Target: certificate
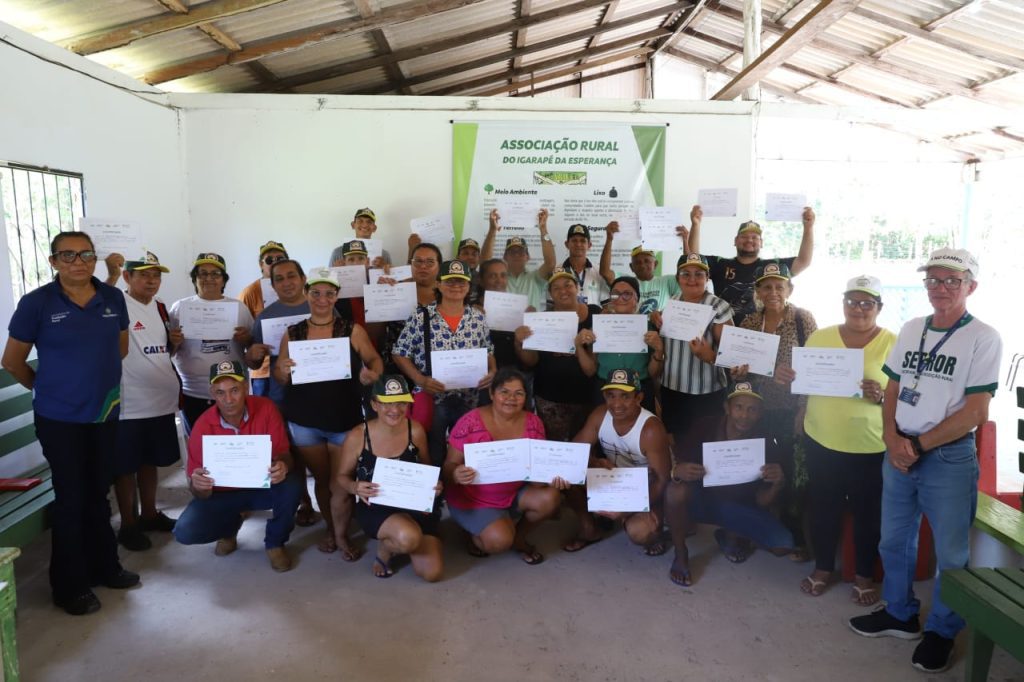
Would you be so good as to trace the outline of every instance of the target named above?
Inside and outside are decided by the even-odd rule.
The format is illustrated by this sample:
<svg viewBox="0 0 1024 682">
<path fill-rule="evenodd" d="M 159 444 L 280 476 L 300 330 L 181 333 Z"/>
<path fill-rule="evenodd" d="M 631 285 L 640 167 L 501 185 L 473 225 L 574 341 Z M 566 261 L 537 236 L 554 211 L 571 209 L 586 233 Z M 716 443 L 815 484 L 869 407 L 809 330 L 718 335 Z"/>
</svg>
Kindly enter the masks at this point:
<svg viewBox="0 0 1024 682">
<path fill-rule="evenodd" d="M 697 202 L 701 207 L 704 217 L 733 217 L 737 216 L 738 188 L 723 188 L 719 189 L 699 189 Z"/>
<path fill-rule="evenodd" d="M 410 220 L 410 229 L 412 233 L 418 234 L 423 243 L 431 243 L 441 247 L 451 244 L 455 237 L 450 214 L 439 214 Z"/>
<path fill-rule="evenodd" d="M 588 463 L 591 449 L 589 444 L 540 440 L 530 440 L 530 467 L 528 480 L 539 483 L 550 483 L 554 478 L 559 477 L 574 485 L 581 485 L 585 483 Z"/>
<path fill-rule="evenodd" d="M 207 469 L 216 486 L 240 488 L 270 488 L 271 440 L 270 435 L 202 435 L 203 467 Z"/>
<path fill-rule="evenodd" d="M 308 318 L 309 314 L 293 315 L 261 320 L 261 327 L 263 342 L 271 347 L 270 355 L 275 356 L 279 355 L 281 341 L 288 327 Z"/>
<path fill-rule="evenodd" d="M 416 283 L 411 282 L 392 284 L 366 284 L 363 289 L 365 314 L 365 322 L 406 321 L 415 310 L 417 305 Z"/>
<path fill-rule="evenodd" d="M 273 288 L 271 278 L 260 278 L 261 294 L 263 299 L 264 307 L 265 308 L 278 300 L 277 292 Z"/>
<path fill-rule="evenodd" d="M 340 286 L 338 294 L 339 299 L 355 298 L 363 296 L 363 288 L 366 283 L 367 273 L 366 267 L 362 265 L 350 265 L 348 266 L 338 266 L 330 268 L 331 273 L 337 279 Z"/>
<path fill-rule="evenodd" d="M 368 280 L 370 284 L 378 284 L 381 277 L 387 277 L 393 279 L 397 282 L 412 279 L 412 269 L 411 265 L 404 265 L 402 266 L 391 266 L 387 275 L 384 269 L 377 269 L 371 268 L 368 272 Z"/>
<path fill-rule="evenodd" d="M 531 229 L 537 226 L 540 207 L 539 197 L 535 195 L 517 196 L 501 196 L 497 198 L 497 209 L 500 219 L 501 228 L 515 227 Z"/>
<path fill-rule="evenodd" d="M 353 378 L 352 374 L 349 337 L 316 340 L 296 341 L 289 342 L 289 357 L 297 363 L 291 368 L 291 378 L 293 385 Z"/>
<path fill-rule="evenodd" d="M 446 390 L 476 388 L 488 371 L 488 352 L 486 348 L 478 348 L 442 351 L 430 351 L 431 367 L 431 377 L 444 384 Z"/>
<path fill-rule="evenodd" d="M 477 472 L 473 481 L 473 485 L 479 485 L 527 480 L 530 474 L 530 439 L 513 439 L 481 443 L 467 443 L 464 449 L 465 465 Z"/>
<path fill-rule="evenodd" d="M 566 353 L 571 354 L 575 353 L 575 338 L 578 332 L 579 319 L 576 312 L 536 312 L 524 314 L 523 324 L 531 329 L 532 334 L 524 340 L 523 346 L 524 350 L 531 350 Z"/>
<path fill-rule="evenodd" d="M 593 316 L 593 332 L 596 338 L 592 349 L 596 353 L 647 353 L 647 345 L 644 340 L 644 336 L 648 328 L 648 319 L 646 315 L 640 314 L 601 314 Z"/>
<path fill-rule="evenodd" d="M 703 481 L 704 487 L 713 487 L 748 483 L 760 480 L 762 476 L 761 469 L 765 464 L 765 440 L 762 438 L 712 442 L 703 443 L 703 465 L 706 471 Z"/>
<path fill-rule="evenodd" d="M 860 384 L 864 377 L 864 356 L 863 349 L 847 349 L 794 347 L 792 351 L 792 367 L 797 376 L 791 385 L 791 392 L 795 394 L 825 396 L 861 398 L 863 394 Z"/>
<path fill-rule="evenodd" d="M 679 209 L 670 207 L 641 207 L 639 211 L 639 219 L 641 227 L 641 235 L 644 248 L 656 251 L 679 251 L 683 245 L 676 228 L 683 223 L 682 213 Z"/>
<path fill-rule="evenodd" d="M 649 512 L 649 494 L 648 471 L 646 467 L 608 469 L 600 468 L 588 468 L 586 478 L 588 511 L 619 512 Z"/>
<path fill-rule="evenodd" d="M 141 231 L 137 223 L 130 221 L 82 217 L 79 224 L 81 230 L 89 234 L 93 242 L 98 259 L 102 259 L 113 253 L 119 253 L 128 260 L 136 258 L 143 252 Z"/>
<path fill-rule="evenodd" d="M 375 258 L 382 257 L 383 251 L 382 239 L 371 238 L 361 239 L 367 251 L 367 257 L 371 265 Z"/>
<path fill-rule="evenodd" d="M 633 243 L 641 241 L 639 214 L 635 211 L 630 213 L 620 214 L 614 216 L 611 218 L 619 224 L 619 231 L 616 237 Z"/>
<path fill-rule="evenodd" d="M 662 325 L 659 333 L 664 337 L 688 342 L 697 338 L 703 337 L 708 326 L 716 315 L 713 306 L 669 299 L 662 313 Z"/>
<path fill-rule="evenodd" d="M 195 299 L 182 303 L 179 309 L 179 325 L 185 337 L 191 339 L 213 340 L 232 339 L 238 322 L 239 310 L 237 301 L 208 301 L 200 299 Z"/>
<path fill-rule="evenodd" d="M 370 503 L 429 513 L 433 509 L 436 493 L 435 489 L 440 473 L 439 467 L 393 459 L 378 457 L 375 462 L 373 475 L 371 481 L 379 486 L 378 494 L 370 498 Z"/>
<path fill-rule="evenodd" d="M 780 336 L 741 328 L 726 324 L 723 328 L 715 365 L 723 367 L 736 367 L 747 364 L 751 373 L 772 377 L 776 363 Z"/>
<path fill-rule="evenodd" d="M 766 221 L 802 221 L 803 208 L 807 205 L 806 194 L 780 193 L 767 193 L 766 198 Z"/>
<path fill-rule="evenodd" d="M 529 304 L 529 299 L 527 295 L 493 291 L 486 291 L 484 297 L 484 307 L 487 325 L 490 330 L 511 332 L 523 325 L 524 313 Z"/>
</svg>

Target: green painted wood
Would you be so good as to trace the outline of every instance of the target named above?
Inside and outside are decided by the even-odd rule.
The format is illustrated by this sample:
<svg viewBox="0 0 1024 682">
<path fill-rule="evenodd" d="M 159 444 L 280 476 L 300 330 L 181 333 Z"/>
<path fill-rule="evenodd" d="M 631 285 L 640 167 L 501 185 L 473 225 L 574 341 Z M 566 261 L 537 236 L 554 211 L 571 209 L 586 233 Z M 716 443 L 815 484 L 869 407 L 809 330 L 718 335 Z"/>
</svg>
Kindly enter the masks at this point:
<svg viewBox="0 0 1024 682">
<path fill-rule="evenodd" d="M 20 672 L 17 652 L 16 637 L 16 623 L 15 618 L 17 602 L 13 562 L 21 553 L 17 548 L 5 547 L 0 549 L 0 579 L 7 584 L 0 592 L 0 651 L 2 651 L 4 682 L 17 682 L 20 678 Z"/>
<path fill-rule="evenodd" d="M 51 490 L 48 495 L 37 498 L 27 505 L 21 507 L 16 513 L 4 519 L 11 521 L 4 529 L 0 530 L 0 544 L 5 546 L 24 547 L 48 529 L 48 507 L 53 501 L 53 494 Z"/>
<path fill-rule="evenodd" d="M 1024 513 L 999 501 L 984 493 L 978 492 L 977 511 L 974 526 L 1009 546 L 1019 553 L 1024 554 Z"/>
<path fill-rule="evenodd" d="M 26 413 L 32 412 L 32 393 L 26 390 L 25 392 L 0 403 L 0 421 L 4 421 Z"/>
<path fill-rule="evenodd" d="M 5 388 L 14 384 L 17 383 L 12 375 L 6 370 L 0 370 L 0 388 Z M 38 359 L 33 359 L 28 364 L 35 370 L 38 366 Z"/>
<path fill-rule="evenodd" d="M 1019 589 L 1017 582 L 1002 575 L 995 569 L 980 568 L 947 570 L 941 574 L 941 593 L 943 601 L 964 618 L 970 627 L 980 632 L 1020 660 L 1024 660 L 1024 590 Z M 1003 591 L 1008 589 L 1012 594 L 1012 599 Z M 1024 571 L 1024 569 L 1011 569 L 1015 571 Z"/>
<path fill-rule="evenodd" d="M 36 433 L 34 424 L 29 423 L 0 437 L 0 456 L 6 455 L 30 444 L 36 441 Z"/>
<path fill-rule="evenodd" d="M 1012 568 L 997 568 L 996 570 L 999 574 L 1012 582 L 1024 593 L 1024 571 Z"/>
</svg>

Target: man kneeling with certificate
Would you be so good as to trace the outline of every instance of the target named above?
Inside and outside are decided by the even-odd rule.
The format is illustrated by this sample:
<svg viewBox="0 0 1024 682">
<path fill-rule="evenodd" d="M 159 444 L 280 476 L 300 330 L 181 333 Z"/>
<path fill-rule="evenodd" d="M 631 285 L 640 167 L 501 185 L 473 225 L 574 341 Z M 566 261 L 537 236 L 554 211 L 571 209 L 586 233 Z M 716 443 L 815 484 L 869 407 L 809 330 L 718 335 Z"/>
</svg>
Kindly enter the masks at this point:
<svg viewBox="0 0 1024 682">
<path fill-rule="evenodd" d="M 667 433 L 661 419 L 642 407 L 643 396 L 639 374 L 633 369 L 613 369 L 601 391 L 606 404 L 595 409 L 573 441 L 598 446 L 596 455 L 592 453 L 589 466 L 601 468 L 588 470 L 587 490 L 575 485 L 567 494 L 567 501 L 580 519 L 579 534 L 562 548 L 568 552 L 575 552 L 602 539 L 593 514 L 615 521 L 621 520 L 631 543 L 644 546 L 647 556 L 661 556 L 668 548 L 661 538 L 663 518 L 663 494 L 670 474 L 670 457 Z M 634 471 L 647 469 L 645 480 L 637 482 Z"/>
<path fill-rule="evenodd" d="M 289 450 L 289 442 L 281 416 L 271 399 L 249 395 L 241 362 L 224 361 L 212 366 L 210 371 L 211 397 L 216 403 L 197 419 L 189 437 L 187 473 L 193 498 L 174 527 L 174 536 L 181 544 L 204 544 L 216 540 L 215 555 L 224 556 L 237 550 L 237 534 L 245 513 L 254 510 L 273 510 L 273 517 L 266 523 L 265 548 L 272 567 L 277 573 L 291 570 L 292 562 L 284 547 L 294 526 L 294 518 L 304 482 L 298 473 L 291 474 L 293 462 Z"/>
<path fill-rule="evenodd" d="M 673 583 L 683 586 L 692 585 L 685 539 L 694 522 L 721 526 L 713 534 L 725 557 L 732 563 L 743 563 L 753 552 L 757 544 L 777 555 L 787 554 L 794 544 L 792 535 L 770 510 L 786 482 L 779 461 L 778 444 L 766 431 L 761 421 L 763 401 L 747 382 L 739 382 L 727 396 L 723 415 L 699 419 L 675 447 L 671 482 L 666 493 L 666 512 L 676 556 L 668 575 Z"/>
</svg>

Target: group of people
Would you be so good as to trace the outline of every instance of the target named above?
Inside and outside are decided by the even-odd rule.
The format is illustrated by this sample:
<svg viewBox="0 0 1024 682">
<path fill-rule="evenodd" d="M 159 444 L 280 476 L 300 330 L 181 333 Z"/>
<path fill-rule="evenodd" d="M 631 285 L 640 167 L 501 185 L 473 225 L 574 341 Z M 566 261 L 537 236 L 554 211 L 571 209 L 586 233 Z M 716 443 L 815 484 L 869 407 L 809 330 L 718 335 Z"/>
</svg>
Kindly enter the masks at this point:
<svg viewBox="0 0 1024 682">
<path fill-rule="evenodd" d="M 817 597 L 832 585 L 843 511 L 853 512 L 856 558 L 855 602 L 886 605 L 849 623 L 860 635 L 917 638 L 921 633 L 911 579 L 922 512 L 932 524 L 939 570 L 965 566 L 978 477 L 972 430 L 986 420 L 1002 351 L 997 331 L 967 313 L 967 299 L 978 287 L 978 261 L 964 249 L 938 249 L 921 268 L 933 314 L 907 322 L 898 335 L 877 325 L 884 292 L 876 276 L 856 275 L 837 296 L 845 322 L 819 330 L 812 313 L 789 303 L 794 277 L 811 265 L 815 214 L 805 208 L 800 253 L 793 258 L 761 259 L 762 227 L 749 220 L 737 229 L 734 257 L 700 254 L 701 208 L 696 205 L 679 233 L 683 253 L 671 274 L 657 275 L 658 255 L 639 246 L 631 250 L 630 272 L 615 272 L 610 265 L 618 224 L 609 223 L 598 267 L 590 262 L 591 228 L 578 224 L 566 228 L 567 259 L 558 266 L 546 209 L 537 215 L 543 261 L 531 270 L 528 244 L 513 236 L 496 258 L 501 215 L 492 210 L 484 244 L 464 238 L 448 261 L 438 246 L 410 236 L 408 257 L 418 305 L 407 321 L 367 323 L 362 298 L 338 298 L 341 286 L 331 266 L 383 267 L 379 282 L 395 284 L 387 251 L 371 261 L 366 245 L 377 229 L 374 211 L 360 208 L 351 224 L 356 236 L 331 252 L 328 266 L 306 270 L 275 240 L 258 247 L 258 267 L 277 300 L 258 278 L 235 299 L 226 297 L 227 265 L 218 253 L 200 252 L 189 274 L 197 294 L 166 307 L 156 298 L 166 267 L 148 251 L 136 260 L 107 257 L 107 284 L 93 276 L 98 259 L 91 239 L 82 232 L 60 233 L 50 245 L 55 280 L 22 297 L 12 318 L 2 366 L 34 393 L 35 426 L 55 489 L 50 577 L 54 603 L 74 615 L 100 609 L 94 585 L 123 590 L 140 582 L 118 559 L 117 544 L 140 551 L 152 545 L 147 532 L 171 532 L 183 544 L 214 543 L 219 557 L 236 551 L 238 530 L 250 510 L 270 510 L 264 543 L 272 569 L 287 572 L 294 563 L 285 546 L 295 525 L 313 525 L 318 517 L 306 486 L 307 469 L 326 531 L 317 548 L 355 562 L 366 549 L 353 532 L 353 519 L 367 539 L 377 539 L 373 575 L 391 577 L 396 555 L 409 555 L 414 573 L 428 581 L 440 580 L 445 569 L 438 527 L 443 511 L 465 532 L 467 552 L 477 557 L 513 550 L 530 566 L 544 561 L 529 536 L 566 504 L 579 522 L 563 551 L 579 552 L 622 526 L 628 539 L 653 557 L 674 549 L 668 578 L 680 586 L 693 584 L 686 541 L 697 523 L 715 524 L 714 539 L 729 562 L 743 563 L 757 547 L 803 562 L 813 553 L 815 569 L 799 583 L 803 593 Z M 465 458 L 466 445 L 521 438 L 589 444 L 591 468 L 645 468 L 651 507 L 631 513 L 588 510 L 585 487 L 562 480 L 480 484 Z M 791 391 L 795 347 L 863 349 L 865 371 L 859 397 L 802 396 Z M 487 326 L 486 293 L 523 293 L 531 309 L 575 313 L 579 322 L 572 348 L 559 352 L 529 350 L 530 327 L 498 332 Z M 220 487 L 204 464 L 204 435 L 269 435 L 272 450 L 266 488 Z M 375 504 L 374 469 L 380 458 L 437 465 L 441 473 L 432 510 L 412 511 Z M 706 443 L 757 438 L 766 442 L 760 480 L 741 485 L 705 487 L 702 448 Z M 715 364 L 724 327 L 731 325 L 780 336 L 773 377 Z M 294 384 L 291 343 L 348 338 L 351 378 Z M 942 603 L 937 580 L 931 611 L 912 663 L 924 671 L 944 670 L 963 620 Z M 188 437 L 186 474 L 193 499 L 176 521 L 156 509 L 157 471 L 179 461 L 175 419 L 179 411 Z M 595 316 L 647 314 L 645 353 L 595 353 Z M 487 349 L 487 371 L 475 389 L 449 389 L 430 371 L 433 351 Z M 234 302 L 231 339 L 197 339 L 182 322 L 183 308 L 202 301 Z M 663 310 L 672 299 L 712 308 L 704 332 L 687 341 L 662 336 Z M 109 488 L 113 482 L 122 522 L 116 536 L 110 524 Z M 280 338 L 266 338 L 264 322 L 282 318 Z M 886 573 L 880 596 L 873 579 L 879 554 Z"/>
</svg>

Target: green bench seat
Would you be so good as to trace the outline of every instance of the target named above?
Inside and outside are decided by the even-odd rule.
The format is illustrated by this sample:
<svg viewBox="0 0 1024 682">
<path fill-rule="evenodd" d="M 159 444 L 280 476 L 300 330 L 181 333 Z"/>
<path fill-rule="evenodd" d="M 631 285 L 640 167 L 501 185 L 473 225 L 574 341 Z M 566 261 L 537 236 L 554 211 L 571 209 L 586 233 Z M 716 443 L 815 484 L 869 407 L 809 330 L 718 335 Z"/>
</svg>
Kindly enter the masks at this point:
<svg viewBox="0 0 1024 682">
<path fill-rule="evenodd" d="M 969 646 L 965 679 L 969 682 L 981 682 L 987 679 L 994 646 L 998 645 L 1020 660 L 1024 662 L 1024 568 L 968 568 L 943 571 L 941 579 L 941 594 L 943 601 L 964 618 L 968 624 Z"/>
</svg>

